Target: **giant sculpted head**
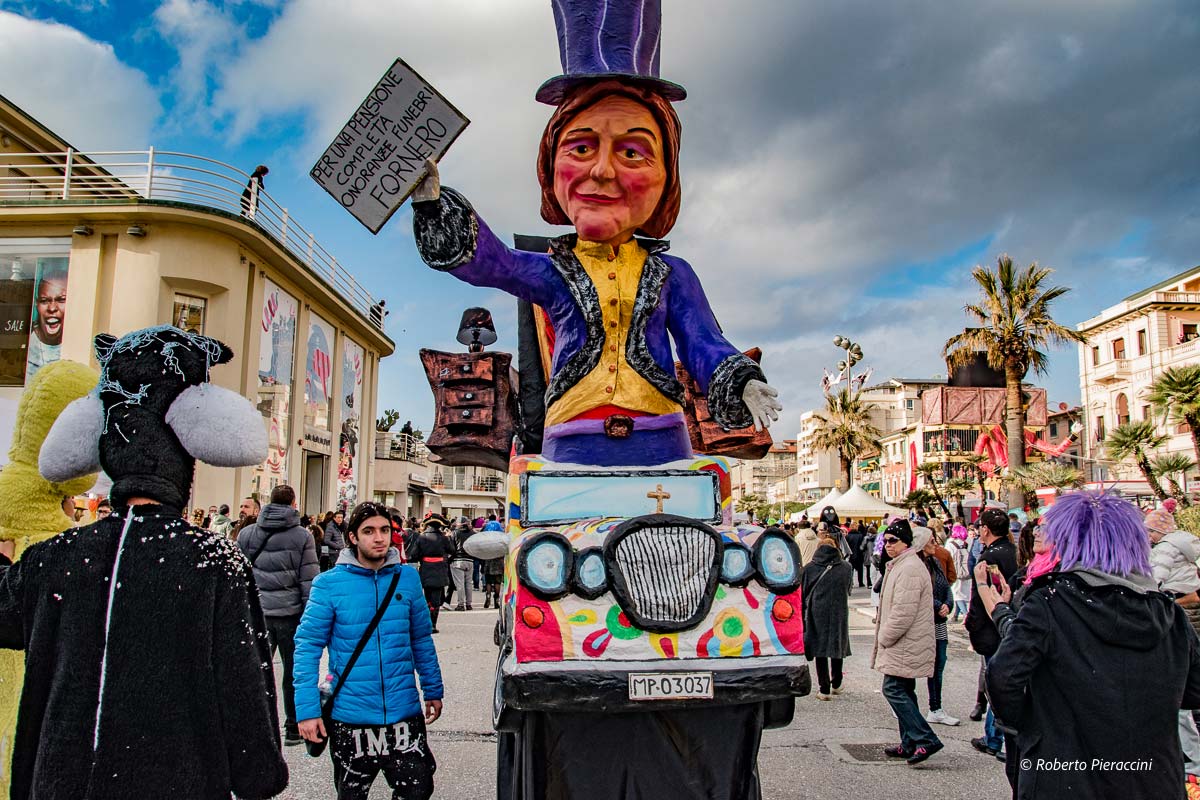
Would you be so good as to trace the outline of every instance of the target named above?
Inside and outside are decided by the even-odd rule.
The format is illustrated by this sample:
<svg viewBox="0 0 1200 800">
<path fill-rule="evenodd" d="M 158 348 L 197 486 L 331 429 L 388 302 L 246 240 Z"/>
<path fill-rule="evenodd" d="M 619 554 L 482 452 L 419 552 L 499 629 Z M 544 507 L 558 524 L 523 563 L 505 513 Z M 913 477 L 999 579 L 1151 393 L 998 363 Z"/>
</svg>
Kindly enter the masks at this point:
<svg viewBox="0 0 1200 800">
<path fill-rule="evenodd" d="M 660 239 L 671 229 L 679 213 L 680 193 L 678 170 L 680 123 L 670 103 L 651 87 L 614 80 L 580 86 L 564 98 L 547 124 L 539 149 L 538 174 L 542 190 L 542 218 L 553 224 L 572 224 L 582 240 L 620 245 L 636 233 Z"/>
</svg>

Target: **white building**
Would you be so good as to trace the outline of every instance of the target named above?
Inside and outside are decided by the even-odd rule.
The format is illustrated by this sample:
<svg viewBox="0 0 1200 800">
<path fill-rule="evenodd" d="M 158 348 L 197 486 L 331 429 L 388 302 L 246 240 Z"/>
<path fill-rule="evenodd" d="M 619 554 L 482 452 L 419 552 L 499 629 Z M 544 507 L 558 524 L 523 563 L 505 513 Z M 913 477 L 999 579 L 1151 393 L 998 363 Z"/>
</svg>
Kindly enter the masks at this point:
<svg viewBox="0 0 1200 800">
<path fill-rule="evenodd" d="M 872 422 L 881 432 L 884 443 L 891 442 L 896 433 L 915 427 L 921 417 L 920 393 L 930 386 L 945 386 L 946 380 L 940 377 L 927 379 L 893 378 L 862 389 L 860 397 L 869 408 Z M 824 413 L 822 408 L 804 414 L 801 418 L 801 430 L 797 440 L 797 458 L 798 488 L 802 498 L 818 499 L 841 482 L 841 466 L 836 452 L 831 450 L 819 451 L 811 443 L 819 422 L 817 416 Z M 890 448 L 885 446 L 883 456 L 868 474 L 860 475 L 856 467 L 856 479 L 869 492 L 890 499 L 894 496 L 887 492 L 887 471 L 884 466 L 891 461 L 902 464 L 901 443 L 904 437 L 900 436 Z M 889 459 L 890 450 L 895 450 L 895 459 Z M 896 487 L 901 486 L 897 478 Z"/>
<path fill-rule="evenodd" d="M 816 411 L 809 411 L 801 416 L 801 427 L 797 437 L 796 457 L 797 490 L 800 500 L 815 500 L 824 495 L 838 480 L 840 465 L 836 452 L 829 450 L 820 450 L 813 445 L 812 438 L 816 432 L 818 420 Z"/>
<path fill-rule="evenodd" d="M 1166 425 L 1161 418 L 1156 418 L 1145 396 L 1150 385 L 1167 368 L 1200 362 L 1200 265 L 1129 297 L 1076 326 L 1089 340 L 1079 347 L 1080 385 L 1082 403 L 1081 420 L 1085 427 L 1082 442 L 1084 459 L 1106 459 L 1103 442 L 1108 431 L 1125 422 L 1154 419 L 1160 430 L 1171 437 L 1163 452 L 1193 453 L 1192 439 L 1185 426 Z M 1109 475 L 1112 470 L 1085 460 L 1085 471 L 1092 480 L 1134 476 L 1136 467 L 1122 467 L 1118 476 Z"/>
</svg>

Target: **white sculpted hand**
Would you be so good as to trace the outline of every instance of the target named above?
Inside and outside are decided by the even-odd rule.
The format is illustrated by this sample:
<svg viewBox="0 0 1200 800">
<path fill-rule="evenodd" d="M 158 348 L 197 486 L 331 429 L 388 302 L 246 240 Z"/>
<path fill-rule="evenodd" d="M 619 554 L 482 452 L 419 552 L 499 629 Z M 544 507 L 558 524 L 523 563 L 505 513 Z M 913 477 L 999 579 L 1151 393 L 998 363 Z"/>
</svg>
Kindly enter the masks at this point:
<svg viewBox="0 0 1200 800">
<path fill-rule="evenodd" d="M 412 203 L 436 201 L 440 196 L 440 179 L 437 164 L 433 159 L 425 159 L 426 176 L 416 187 L 411 196 Z"/>
<path fill-rule="evenodd" d="M 753 417 L 755 429 L 760 431 L 768 427 L 774 421 L 778 419 L 782 406 L 777 400 L 778 392 L 767 384 L 752 378 L 746 385 L 742 394 L 742 399 Z"/>
</svg>

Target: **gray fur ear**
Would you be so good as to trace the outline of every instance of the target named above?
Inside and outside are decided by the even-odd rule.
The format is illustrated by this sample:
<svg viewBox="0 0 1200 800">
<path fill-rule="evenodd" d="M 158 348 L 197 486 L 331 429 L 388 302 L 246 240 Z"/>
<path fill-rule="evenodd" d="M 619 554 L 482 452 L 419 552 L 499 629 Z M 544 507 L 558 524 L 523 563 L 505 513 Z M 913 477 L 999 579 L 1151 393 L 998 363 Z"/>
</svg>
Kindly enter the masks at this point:
<svg viewBox="0 0 1200 800">
<path fill-rule="evenodd" d="M 266 459 L 268 447 L 268 438 L 264 418 L 245 397 L 210 383 L 205 383 L 185 389 L 168 409 L 165 419 L 186 451 L 195 459 L 217 467 L 238 467 L 258 465 Z"/>
<path fill-rule="evenodd" d="M 68 404 L 51 427 L 40 449 L 38 463 L 40 475 L 47 480 L 56 483 L 100 472 L 99 442 L 104 422 L 104 413 L 101 400 L 95 395 L 87 395 Z"/>
</svg>

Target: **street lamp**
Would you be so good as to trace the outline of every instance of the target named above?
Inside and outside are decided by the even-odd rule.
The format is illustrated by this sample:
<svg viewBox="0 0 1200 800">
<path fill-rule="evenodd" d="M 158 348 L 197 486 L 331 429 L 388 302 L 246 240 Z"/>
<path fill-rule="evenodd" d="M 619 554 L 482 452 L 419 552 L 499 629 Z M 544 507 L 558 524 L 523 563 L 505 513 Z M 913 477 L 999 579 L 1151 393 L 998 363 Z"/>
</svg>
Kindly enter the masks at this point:
<svg viewBox="0 0 1200 800">
<path fill-rule="evenodd" d="M 849 391 L 853 394 L 852 368 L 863 359 L 863 354 L 860 346 L 844 336 L 838 335 L 833 338 L 833 345 L 846 351 L 846 357 L 837 364 L 838 371 L 847 374 L 847 384 Z"/>
</svg>

